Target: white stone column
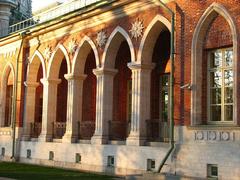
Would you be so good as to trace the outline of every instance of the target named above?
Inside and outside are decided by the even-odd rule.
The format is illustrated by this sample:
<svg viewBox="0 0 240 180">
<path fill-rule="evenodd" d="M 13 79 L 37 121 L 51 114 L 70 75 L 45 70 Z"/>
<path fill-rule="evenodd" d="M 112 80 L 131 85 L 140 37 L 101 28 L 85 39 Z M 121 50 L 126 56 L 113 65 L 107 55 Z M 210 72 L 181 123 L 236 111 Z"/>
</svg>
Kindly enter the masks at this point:
<svg viewBox="0 0 240 180">
<path fill-rule="evenodd" d="M 8 34 L 9 22 L 11 14 L 11 8 L 16 7 L 16 3 L 13 1 L 5 1 L 7 2 L 0 1 L 0 36 L 4 36 Z"/>
<path fill-rule="evenodd" d="M 69 74 L 71 75 L 65 75 L 65 77 L 68 81 L 68 88 L 67 107 L 67 113 L 66 130 L 65 134 L 63 137 L 63 142 L 68 143 L 73 143 L 77 141 L 79 132 L 78 131 L 78 121 L 81 121 L 82 115 L 82 105 L 83 83 L 86 77 L 86 75 L 77 76 L 73 75 Z"/>
<path fill-rule="evenodd" d="M 57 89 L 58 85 L 61 81 L 61 79 L 49 80 L 51 79 L 41 79 L 41 81 L 43 85 L 43 105 L 42 124 L 42 129 L 41 133 L 39 137 L 39 141 L 47 142 L 52 140 L 53 132 L 53 124 L 56 120 L 56 116 L 57 100 Z"/>
<path fill-rule="evenodd" d="M 127 145 L 144 145 L 144 144 L 146 140 L 146 120 L 150 119 L 150 100 L 151 78 L 151 72 L 154 66 L 154 64 L 149 65 L 145 65 L 133 63 L 129 63 L 128 66 L 132 71 L 132 104 L 131 123 L 130 135 L 127 139 Z"/>
<path fill-rule="evenodd" d="M 35 107 L 36 93 L 36 89 L 39 85 L 39 83 L 37 82 L 26 82 L 24 83 L 27 88 L 26 105 L 25 113 L 24 118 L 23 131 L 22 140 L 29 140 L 31 135 L 31 123 L 34 123 L 35 117 Z"/>
<path fill-rule="evenodd" d="M 93 144 L 105 144 L 108 142 L 109 136 L 109 121 L 112 120 L 113 106 L 113 88 L 114 76 L 116 75 L 117 71 L 118 70 L 112 69 L 96 69 L 92 72 L 97 76 L 97 85 L 96 106 L 96 120 L 95 131 L 94 135 L 91 140 L 92 145 Z"/>
</svg>

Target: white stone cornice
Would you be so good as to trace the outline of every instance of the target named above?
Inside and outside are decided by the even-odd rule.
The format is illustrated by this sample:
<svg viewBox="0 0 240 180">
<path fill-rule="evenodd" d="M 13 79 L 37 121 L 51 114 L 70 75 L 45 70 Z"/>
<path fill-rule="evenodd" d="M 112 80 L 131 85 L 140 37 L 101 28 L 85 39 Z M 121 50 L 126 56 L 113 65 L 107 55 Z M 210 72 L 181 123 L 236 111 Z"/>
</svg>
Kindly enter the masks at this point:
<svg viewBox="0 0 240 180">
<path fill-rule="evenodd" d="M 27 87 L 36 87 L 37 88 L 40 84 L 41 83 L 35 82 L 24 82 L 24 85 Z"/>
<path fill-rule="evenodd" d="M 87 75 L 84 74 L 80 75 L 66 74 L 64 76 L 66 80 L 85 80 L 87 76 Z"/>
<path fill-rule="evenodd" d="M 96 76 L 99 75 L 103 75 L 108 74 L 109 75 L 113 75 L 113 76 L 117 74 L 118 70 L 116 69 L 102 68 L 98 68 L 100 69 L 94 69 L 93 72 Z"/>
<path fill-rule="evenodd" d="M 157 65 L 155 63 L 147 64 L 134 63 L 130 62 L 132 63 L 128 63 L 128 65 L 129 69 L 134 70 L 150 70 L 155 69 L 153 68 Z"/>
<path fill-rule="evenodd" d="M 53 79 L 44 78 L 40 79 L 41 83 L 44 84 L 60 84 L 62 80 L 60 79 Z"/>
</svg>

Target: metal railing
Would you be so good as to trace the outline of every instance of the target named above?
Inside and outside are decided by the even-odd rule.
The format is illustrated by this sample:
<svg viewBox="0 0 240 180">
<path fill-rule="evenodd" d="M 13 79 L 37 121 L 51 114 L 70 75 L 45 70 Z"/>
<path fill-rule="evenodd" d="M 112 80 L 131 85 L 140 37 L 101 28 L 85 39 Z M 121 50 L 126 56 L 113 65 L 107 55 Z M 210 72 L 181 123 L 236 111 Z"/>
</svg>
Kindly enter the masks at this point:
<svg viewBox="0 0 240 180">
<path fill-rule="evenodd" d="M 56 139 L 61 139 L 65 133 L 66 129 L 66 122 L 55 122 L 52 124 L 53 132 L 53 138 Z"/>
<path fill-rule="evenodd" d="M 95 129 L 95 121 L 83 121 L 79 122 L 78 120 L 78 125 L 79 139 L 86 140 L 90 140 L 93 135 L 94 135 Z"/>
<path fill-rule="evenodd" d="M 131 124 L 129 120 L 129 122 L 123 121 L 109 121 L 109 140 L 112 140 L 125 141 L 128 136 L 130 132 L 130 128 Z"/>
<path fill-rule="evenodd" d="M 67 14 L 76 10 L 81 9 L 88 6 L 101 1 L 102 0 L 73 0 L 75 1 L 71 1 L 68 3 L 64 3 L 60 5 L 50 9 L 42 13 L 40 13 L 30 18 L 20 22 L 12 25 L 7 29 L 2 29 L 0 33 L 0 37 L 2 37 L 12 33 L 32 27 L 38 24 L 39 24 L 52 20 L 56 18 Z"/>
<path fill-rule="evenodd" d="M 153 119 L 151 120 L 147 120 L 146 123 L 147 140 L 153 142 L 169 142 L 169 122 L 163 122 L 158 119 Z"/>
<path fill-rule="evenodd" d="M 30 134 L 31 138 L 38 138 L 39 134 L 40 135 L 42 127 L 42 123 L 40 122 L 33 122 L 35 123 L 30 123 L 30 131 L 31 129 Z"/>
</svg>

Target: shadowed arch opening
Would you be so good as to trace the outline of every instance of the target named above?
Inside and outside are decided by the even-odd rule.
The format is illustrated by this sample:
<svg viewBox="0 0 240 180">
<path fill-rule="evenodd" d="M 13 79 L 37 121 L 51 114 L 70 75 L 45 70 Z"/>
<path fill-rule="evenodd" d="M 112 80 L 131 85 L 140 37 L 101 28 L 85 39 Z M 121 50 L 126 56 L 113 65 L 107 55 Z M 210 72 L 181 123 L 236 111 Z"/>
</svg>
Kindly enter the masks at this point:
<svg viewBox="0 0 240 180">
<path fill-rule="evenodd" d="M 41 79 L 46 77 L 46 71 L 44 59 L 39 51 L 36 51 L 32 57 L 32 58 L 28 67 L 27 78 L 27 80 L 25 84 L 27 88 L 26 107 L 26 113 L 24 121 L 25 121 L 24 126 L 24 130 L 25 136 L 29 136 L 32 138 L 36 138 L 40 135 L 41 131 L 42 123 L 43 101 L 43 85 L 40 81 Z"/>
<path fill-rule="evenodd" d="M 73 63 L 73 75 L 76 77 L 82 77 L 78 80 L 81 82 L 78 87 L 78 94 L 75 95 L 78 97 L 79 111 L 81 112 L 79 116 L 78 122 L 79 138 L 86 140 L 90 140 L 93 135 L 95 130 L 96 118 L 96 91 L 97 81 L 96 76 L 92 73 L 95 68 L 99 66 L 99 60 L 98 53 L 96 47 L 92 41 L 89 37 L 85 36 L 81 42 L 76 52 Z"/>
<path fill-rule="evenodd" d="M 62 138 L 65 133 L 66 129 L 67 109 L 68 84 L 68 82 L 65 77 L 65 75 L 70 74 L 70 62 L 67 51 L 62 45 L 58 45 L 51 58 L 49 62 L 49 65 L 47 77 L 50 81 L 56 81 L 60 82 L 56 84 L 57 92 L 56 94 L 49 94 L 49 96 L 56 96 L 56 101 L 54 105 L 52 105 L 57 107 L 53 109 L 56 112 L 51 112 L 49 113 L 54 113 L 56 118 L 52 123 L 53 134 L 53 138 L 60 139 Z"/>
<path fill-rule="evenodd" d="M 99 67 L 100 65 L 98 53 L 97 49 L 95 45 L 91 39 L 89 37 L 85 36 L 81 41 L 79 46 L 76 51 L 73 61 L 72 73 L 75 75 L 82 75 L 84 72 L 84 70 L 87 58 L 89 54 L 89 53 L 93 53 L 95 60 L 96 67 Z"/>
<path fill-rule="evenodd" d="M 146 119 L 146 135 L 148 141 L 156 141 L 165 142 L 169 140 L 169 112 L 170 112 L 169 108 L 170 78 L 170 71 L 171 73 L 170 64 L 170 50 L 171 34 L 170 29 L 171 25 L 168 20 L 160 15 L 157 15 L 151 22 L 148 26 L 144 34 L 141 42 L 138 54 L 138 62 L 142 64 L 148 65 L 152 67 L 151 76 L 149 80 L 150 81 L 148 89 L 150 97 L 149 96 L 150 101 L 149 116 L 150 119 Z"/>
<path fill-rule="evenodd" d="M 209 62 L 211 58 L 207 56 L 212 53 L 208 50 L 209 43 L 213 43 L 217 37 L 213 38 L 213 40 L 207 39 L 206 40 L 206 36 L 211 37 L 211 27 L 215 24 L 214 22 L 218 21 L 222 21 L 220 23 L 226 24 L 226 28 L 230 31 L 225 32 L 230 33 L 231 37 L 231 41 L 227 46 L 222 44 L 223 41 L 216 45 L 209 48 L 217 50 L 224 52 L 223 48 L 230 48 L 232 52 L 232 67 L 233 89 L 232 93 L 233 97 L 237 97 L 237 81 L 235 77 L 237 70 L 237 32 L 235 24 L 231 16 L 227 11 L 224 6 L 217 3 L 213 3 L 204 13 L 200 19 L 198 23 L 194 32 L 192 44 L 192 97 L 191 120 L 191 124 L 196 125 L 206 123 L 209 121 L 210 116 L 211 112 L 206 110 L 204 107 L 206 106 L 211 109 L 209 99 L 213 96 L 208 93 L 203 93 L 202 87 L 208 88 L 210 90 L 207 86 L 211 86 L 211 82 L 208 82 L 208 77 L 206 80 L 206 72 L 208 75 L 208 70 L 204 69 L 207 67 L 210 68 Z M 233 98 L 232 105 L 232 122 L 237 123 L 237 98 Z M 221 107 L 216 107 L 216 110 L 222 115 L 221 111 Z M 221 26 L 215 28 L 221 32 Z M 225 119 L 222 117 L 219 118 L 223 121 Z M 207 84 L 203 81 L 207 80 Z M 210 72 L 209 77 L 212 76 Z M 215 31 L 215 37 L 217 34 Z M 216 116 L 215 119 L 219 119 Z M 222 69 L 224 67 L 221 65 Z M 202 73 L 205 72 L 205 75 Z"/>
<path fill-rule="evenodd" d="M 119 48 L 124 41 L 126 41 L 129 48 L 130 54 L 130 62 L 134 62 L 136 60 L 135 57 L 134 47 L 132 43 L 131 39 L 126 31 L 122 28 L 118 26 L 111 34 L 106 44 L 103 55 L 103 62 L 102 60 L 103 66 L 102 64 L 103 68 L 109 69 L 107 68 L 113 69 L 115 65 L 115 62 L 116 58 Z"/>
<path fill-rule="evenodd" d="M 12 118 L 13 102 L 14 81 L 14 69 L 12 64 L 8 63 L 5 67 L 3 73 L 1 84 L 1 123 L 1 127 L 10 127 L 12 122 Z"/>
<path fill-rule="evenodd" d="M 67 67 L 66 65 L 67 70 L 66 73 L 70 74 L 71 70 L 70 64 L 70 60 L 67 51 L 63 45 L 58 45 L 52 55 L 49 61 L 47 76 L 47 78 L 52 79 L 57 79 L 59 75 L 60 71 L 60 68 L 63 62 L 63 61 L 67 61 L 66 62 Z"/>
<path fill-rule="evenodd" d="M 113 83 L 113 113 L 111 121 L 109 121 L 109 140 L 116 140 L 125 141 L 129 134 L 130 128 L 131 120 L 132 88 L 132 82 L 131 75 L 132 75 L 131 71 L 128 67 L 128 63 L 135 61 L 135 57 L 134 48 L 130 38 L 128 34 L 121 27 L 117 27 L 112 33 L 109 38 L 104 51 L 103 58 L 103 68 L 108 69 L 117 70 L 117 73 L 114 78 Z"/>
<path fill-rule="evenodd" d="M 159 36 L 161 33 L 162 32 L 166 32 L 166 31 L 170 32 L 171 26 L 170 22 L 164 17 L 160 15 L 157 15 L 151 22 L 148 26 L 145 31 L 142 39 L 140 45 L 138 53 L 138 58 L 137 60 L 140 64 L 140 62 L 143 64 L 151 64 L 152 62 L 152 58 L 155 45 L 157 41 Z M 166 43 L 168 43 L 167 41 Z"/>
</svg>

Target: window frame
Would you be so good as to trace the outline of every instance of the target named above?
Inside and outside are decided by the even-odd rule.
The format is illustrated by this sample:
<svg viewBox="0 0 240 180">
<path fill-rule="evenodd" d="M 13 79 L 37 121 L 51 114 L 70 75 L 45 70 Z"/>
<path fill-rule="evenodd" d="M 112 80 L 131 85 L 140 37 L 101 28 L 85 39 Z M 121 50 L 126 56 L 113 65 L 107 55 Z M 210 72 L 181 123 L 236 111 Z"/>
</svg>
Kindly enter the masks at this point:
<svg viewBox="0 0 240 180">
<path fill-rule="evenodd" d="M 207 52 L 207 123 L 210 124 L 214 125 L 223 124 L 227 124 L 231 125 L 234 124 L 235 120 L 234 119 L 234 110 L 235 106 L 234 99 L 234 91 L 235 81 L 234 62 L 234 51 L 233 47 L 228 47 L 226 48 L 219 48 L 208 51 Z M 221 80 L 222 85 L 220 89 L 221 89 L 221 105 L 220 103 L 221 111 L 221 120 L 219 121 L 213 121 L 211 118 L 211 106 L 215 104 L 212 104 L 211 101 L 211 88 L 213 88 L 211 82 L 211 72 L 218 71 L 216 70 L 220 70 L 222 74 L 222 78 Z M 232 77 L 233 79 L 232 84 L 233 84 L 231 88 L 232 88 L 232 93 L 233 99 L 232 103 L 225 103 L 225 94 L 226 96 L 225 87 L 229 87 L 224 84 L 225 77 L 224 72 L 227 70 L 231 70 L 233 74 Z M 222 53 L 222 65 L 216 68 L 211 68 L 211 54 L 219 51 Z M 225 106 L 228 105 L 232 105 L 232 115 L 233 119 L 230 121 L 225 120 Z M 230 51 L 228 50 L 232 51 L 233 58 L 232 59 L 232 65 L 228 67 L 225 64 L 225 59 L 226 61 L 225 55 L 226 51 Z"/>
</svg>

